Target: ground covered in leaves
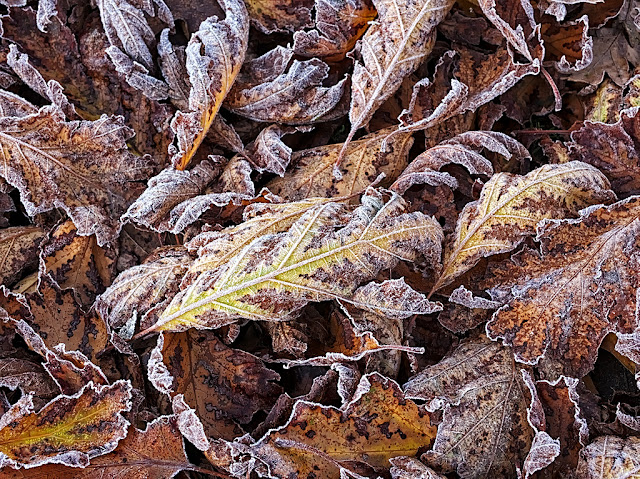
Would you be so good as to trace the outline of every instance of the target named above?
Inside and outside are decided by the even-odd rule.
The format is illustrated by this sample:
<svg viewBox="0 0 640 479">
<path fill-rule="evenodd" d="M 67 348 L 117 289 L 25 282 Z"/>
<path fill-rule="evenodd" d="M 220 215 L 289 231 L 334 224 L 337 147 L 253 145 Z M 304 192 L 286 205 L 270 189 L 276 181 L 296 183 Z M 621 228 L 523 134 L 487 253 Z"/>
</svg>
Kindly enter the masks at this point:
<svg viewBox="0 0 640 479">
<path fill-rule="evenodd" d="M 113 479 L 235 477 L 293 479 L 640 478 L 640 35 L 640 0 L 269 0 L 0 0 L 0 478 Z"/>
</svg>

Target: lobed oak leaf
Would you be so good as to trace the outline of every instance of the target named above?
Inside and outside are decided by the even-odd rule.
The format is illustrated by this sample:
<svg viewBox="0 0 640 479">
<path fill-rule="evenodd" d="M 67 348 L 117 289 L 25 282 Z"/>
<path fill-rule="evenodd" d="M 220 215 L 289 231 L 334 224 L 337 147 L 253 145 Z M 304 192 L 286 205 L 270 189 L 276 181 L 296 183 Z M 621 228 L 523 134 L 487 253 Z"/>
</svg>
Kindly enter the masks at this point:
<svg viewBox="0 0 640 479">
<path fill-rule="evenodd" d="M 398 134 L 388 138 L 391 129 L 370 134 L 359 140 L 351 142 L 346 149 L 340 167 L 342 178 L 335 178 L 332 170 L 342 148 L 342 144 L 327 145 L 294 153 L 291 160 L 293 167 L 282 177 L 270 181 L 267 186 L 271 191 L 289 201 L 294 201 L 317 196 L 327 198 L 353 195 L 363 191 L 382 174 L 393 181 L 407 165 L 409 152 L 414 141 L 410 133 Z"/>
<path fill-rule="evenodd" d="M 186 49 L 186 65 L 191 85 L 189 97 L 189 107 L 191 112 L 186 113 L 179 111 L 172 121 L 171 126 L 177 137 L 178 151 L 172 151 L 171 163 L 179 170 L 185 170 L 210 128 L 224 100 L 231 88 L 241 68 L 247 48 L 249 28 L 249 19 L 243 0 L 219 0 L 225 11 L 225 19 L 220 21 L 214 16 L 202 22 L 199 29 L 190 39 Z"/>
<path fill-rule="evenodd" d="M 311 9 L 313 6 L 313 0 L 247 0 L 246 5 L 252 24 L 262 32 L 268 34 L 279 31 L 295 31 L 311 25 Z"/>
<path fill-rule="evenodd" d="M 120 440 L 126 436 L 129 423 L 120 413 L 128 411 L 131 407 L 131 385 L 126 381 L 119 381 L 111 385 L 99 386 L 90 382 L 76 394 L 71 396 L 60 395 L 46 405 L 39 411 L 35 413 L 30 396 L 24 396 L 0 418 L 0 466 L 24 467 L 28 468 L 51 463 L 79 467 L 87 467 L 91 458 L 113 451 Z"/>
<path fill-rule="evenodd" d="M 230 440 L 243 433 L 236 423 L 246 424 L 252 420 L 254 414 L 262 410 L 268 411 L 275 400 L 282 392 L 282 388 L 274 382 L 281 379 L 276 372 L 266 368 L 260 359 L 246 352 L 225 346 L 212 332 L 191 330 L 187 332 L 161 334 L 149 360 L 149 380 L 160 391 L 172 397 L 181 394 L 185 403 L 194 410 L 208 438 L 222 438 Z"/>
<path fill-rule="evenodd" d="M 483 257 L 514 250 L 528 236 L 533 236 L 537 224 L 544 219 L 563 218 L 576 215 L 580 209 L 592 204 L 607 203 L 615 199 L 615 195 L 609 188 L 609 182 L 600 171 L 585 163 L 576 161 L 558 165 L 545 165 L 524 176 L 501 173 L 493 176 L 483 187 L 479 200 L 466 204 L 459 218 L 454 236 L 447 246 L 442 271 L 432 291 L 437 290 L 474 266 Z"/>
<path fill-rule="evenodd" d="M 322 301 L 334 299 L 350 302 L 355 291 L 360 284 L 375 277 L 381 269 L 395 266 L 399 260 L 413 261 L 422 255 L 432 262 L 439 256 L 443 230 L 435 220 L 419 213 L 404 213 L 405 203 L 394 194 L 385 204 L 380 193 L 373 190 L 362 198 L 362 205 L 354 211 L 349 222 L 341 229 L 334 231 L 335 218 L 343 213 L 344 207 L 335 203 L 325 203 L 310 209 L 285 232 L 261 236 L 248 245 L 227 263 L 215 269 L 205 270 L 192 280 L 183 282 L 182 289 L 162 314 L 156 325 L 141 334 L 153 331 L 181 331 L 191 327 L 206 328 L 217 328 L 241 318 L 257 320 L 287 320 L 298 310 L 310 301 Z"/>
<path fill-rule="evenodd" d="M 47 465 L 23 471 L 13 471 L 8 473 L 7 479 L 48 479 L 52 477 L 59 479 L 91 479 L 98 477 L 105 479 L 171 479 L 181 470 L 198 469 L 191 464 L 186 456 L 182 437 L 177 426 L 177 420 L 175 416 L 161 416 L 148 424 L 145 430 L 130 429 L 127 437 L 120 441 L 116 449 L 107 454 L 93 458 L 90 463 L 84 469 L 72 468 L 61 465 Z"/>
<path fill-rule="evenodd" d="M 428 401 L 426 406 L 429 411 L 443 410 L 443 416 L 432 450 L 426 452 L 422 457 L 428 465 L 449 471 L 456 471 L 461 478 L 492 477 L 515 477 L 516 468 L 521 467 L 533 439 L 533 432 L 527 421 L 527 409 L 529 402 L 526 386 L 522 378 L 520 366 L 515 362 L 510 349 L 490 341 L 482 336 L 464 342 L 448 356 L 438 363 L 423 370 L 411 379 L 403 387 L 406 397 Z"/>
<path fill-rule="evenodd" d="M 53 107 L 43 107 L 39 112 L 22 118 L 10 117 L 0 118 L 0 140 L 6 160 L 0 168 L 0 173 L 9 183 L 20 191 L 21 200 L 28 214 L 33 215 L 61 207 L 67 212 L 77 228 L 80 236 L 96 234 L 98 247 L 115 240 L 121 228 L 118 218 L 128 205 L 132 187 L 135 181 L 145 178 L 151 173 L 152 165 L 150 158 L 146 157 L 139 158 L 127 151 L 126 140 L 132 135 L 124 125 L 122 117 L 102 117 L 96 121 L 65 121 L 60 111 Z"/>
<path fill-rule="evenodd" d="M 374 373 L 363 377 L 360 381 L 353 399 L 341 409 L 303 401 L 297 401 L 287 425 L 271 431 L 247 450 L 259 461 L 256 470 L 263 474 L 278 478 L 297 477 L 307 477 L 311 474 L 320 475 L 328 479 L 343 477 L 343 473 L 349 473 L 353 463 L 365 463 L 376 468 L 389 468 L 389 459 L 398 456 L 412 456 L 431 445 L 436 429 L 430 422 L 429 415 L 406 397 L 395 382 Z"/>
<path fill-rule="evenodd" d="M 346 77 L 331 87 L 322 86 L 323 81 L 328 77 L 329 69 L 328 65 L 319 59 L 314 59 L 303 61 L 294 60 L 286 73 L 282 67 L 290 53 L 280 49 L 277 53 L 284 58 L 280 59 L 273 54 L 268 53 L 245 66 L 246 71 L 225 99 L 225 107 L 232 112 L 255 121 L 277 123 L 289 125 L 302 125 L 330 119 L 333 112 L 343 98 L 346 87 Z M 263 66 L 273 71 L 256 76 L 254 72 L 258 66 Z M 335 116 L 342 115 L 339 110 Z M 270 64 L 267 59 L 275 63 Z"/>
<path fill-rule="evenodd" d="M 0 264 L 0 283 L 6 285 L 11 285 L 18 280 L 23 270 L 37 264 L 37 257 L 39 245 L 41 241 L 44 237 L 45 233 L 40 227 L 32 226 L 26 226 L 24 227 L 11 227 L 0 230 L 0 256 L 3 260 Z"/>
<path fill-rule="evenodd" d="M 357 56 L 352 81 L 352 95 L 349 115 L 351 129 L 338 158 L 342 159 L 350 142 L 358 129 L 367 125 L 373 115 L 383 102 L 393 95 L 400 86 L 404 78 L 414 72 L 431 52 L 434 44 L 435 28 L 447 15 L 453 4 L 451 0 L 413 0 L 405 2 L 398 2 L 394 0 L 375 0 L 373 3 L 378 13 L 377 21 L 367 31 L 360 41 L 356 51 Z"/>
<path fill-rule="evenodd" d="M 635 477 L 640 465 L 640 438 L 633 436 L 625 438 L 613 436 L 600 436 L 582 450 L 580 454 L 580 459 L 576 473 L 577 477 L 588 479 L 618 479 Z"/>
<path fill-rule="evenodd" d="M 73 289 L 79 304 L 85 307 L 91 306 L 98 295 L 104 291 L 113 278 L 115 266 L 115 251 L 98 247 L 95 236 L 79 236 L 73 222 L 67 221 L 50 233 L 41 245 L 40 262 L 40 270 L 51 277 L 62 289 Z"/>
<path fill-rule="evenodd" d="M 595 362 L 598 347 L 607 333 L 631 333 L 638 327 L 637 306 L 638 256 L 637 252 L 638 230 L 640 226 L 640 201 L 636 196 L 609 206 L 592 206 L 581 211 L 579 219 L 548 220 L 540 224 L 537 237 L 541 242 L 541 251 L 526 250 L 495 268 L 484 286 L 490 286 L 492 296 L 506 304 L 495 312 L 487 327 L 487 334 L 493 339 L 502 338 L 505 343 L 513 346 L 514 354 L 519 361 L 534 364 L 544 357 L 556 365 L 560 373 L 575 377 L 581 377 L 591 370 Z"/>
<path fill-rule="evenodd" d="M 326 58 L 330 61 L 341 60 L 354 47 L 356 42 L 365 32 L 370 22 L 378 15 L 371 0 L 315 0 L 316 13 L 315 22 L 316 28 L 309 31 L 298 31 L 293 34 L 294 42 L 293 49 L 296 54 L 305 57 L 315 57 Z"/>
</svg>

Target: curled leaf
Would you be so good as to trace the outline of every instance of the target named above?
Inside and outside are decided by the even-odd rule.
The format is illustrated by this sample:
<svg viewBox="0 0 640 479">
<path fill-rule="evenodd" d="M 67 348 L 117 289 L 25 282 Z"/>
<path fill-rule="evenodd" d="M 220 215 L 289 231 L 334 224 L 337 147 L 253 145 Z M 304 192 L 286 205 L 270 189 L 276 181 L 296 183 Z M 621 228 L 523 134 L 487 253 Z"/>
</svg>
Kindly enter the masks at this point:
<svg viewBox="0 0 640 479">
<path fill-rule="evenodd" d="M 37 264 L 37 253 L 40 242 L 45 236 L 44 232 L 41 228 L 34 226 L 29 226 L 25 227 L 12 227 L 0 230 L 0 256 L 3 260 L 0 264 L 0 284 L 11 285 L 19 278 L 21 273 L 24 269 Z"/>
</svg>

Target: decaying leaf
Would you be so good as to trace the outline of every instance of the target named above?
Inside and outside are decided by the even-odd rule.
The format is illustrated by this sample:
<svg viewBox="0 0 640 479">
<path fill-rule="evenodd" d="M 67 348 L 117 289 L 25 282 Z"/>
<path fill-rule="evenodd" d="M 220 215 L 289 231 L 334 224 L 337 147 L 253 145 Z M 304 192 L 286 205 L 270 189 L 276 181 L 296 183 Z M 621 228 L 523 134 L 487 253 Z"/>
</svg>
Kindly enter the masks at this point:
<svg viewBox="0 0 640 479">
<path fill-rule="evenodd" d="M 540 225 L 537 238 L 541 241 L 541 252 L 526 250 L 496 268 L 494 273 L 502 282 L 492 288 L 492 296 L 507 304 L 496 312 L 487 326 L 487 332 L 491 338 L 501 338 L 512 347 L 518 361 L 534 364 L 542 357 L 558 365 L 560 372 L 573 377 L 582 377 L 593 367 L 597 354 L 597 348 L 607 333 L 631 333 L 638 327 L 637 306 L 638 270 L 638 229 L 640 225 L 640 201 L 636 196 L 609 206 L 594 206 L 583 210 L 578 219 L 548 220 Z"/>
<path fill-rule="evenodd" d="M 426 400 L 428 410 L 443 409 L 443 417 L 432 450 L 426 452 L 423 457 L 427 464 L 449 471 L 455 471 L 463 478 L 490 477 L 515 477 L 516 467 L 521 467 L 533 439 L 533 432 L 527 421 L 527 409 L 529 400 L 520 367 L 514 360 L 510 349 L 482 338 L 464 342 L 450 355 L 437 364 L 423 370 L 404 386 L 405 395 L 409 398 Z"/>
<path fill-rule="evenodd" d="M 349 463 L 361 461 L 375 467 L 388 467 L 390 458 L 398 456 L 415 455 L 418 451 L 431 445 L 436 429 L 431 423 L 429 415 L 410 400 L 406 399 L 396 383 L 377 374 L 362 377 L 353 399 L 341 409 L 302 401 L 296 403 L 290 419 L 286 425 L 269 433 L 256 444 L 249 448 L 250 454 L 261 462 L 256 469 L 275 478 L 306 477 L 312 474 L 328 478 L 340 478 L 342 469 L 349 470 Z"/>
<path fill-rule="evenodd" d="M 129 423 L 120 413 L 128 411 L 131 406 L 131 385 L 125 381 L 120 381 L 108 386 L 97 386 L 92 383 L 88 384 L 74 396 L 59 396 L 45 406 L 39 412 L 34 411 L 30 396 L 24 396 L 4 414 L 0 420 L 0 466 L 16 466 L 32 467 L 49 463 L 55 463 L 78 467 L 84 467 L 88 465 L 91 458 L 113 451 L 120 440 L 126 436 Z"/>
<path fill-rule="evenodd" d="M 225 19 L 220 21 L 215 17 L 211 17 L 202 22 L 198 31 L 192 36 L 186 49 L 186 65 L 191 85 L 189 103 L 190 113 L 178 112 L 170 125 L 177 135 L 178 149 L 172 156 L 172 163 L 178 170 L 185 170 L 210 128 L 221 106 L 222 102 L 232 86 L 241 68 L 248 42 L 249 20 L 243 0 L 219 0 L 225 11 Z"/>
<path fill-rule="evenodd" d="M 28 214 L 33 215 L 59 207 L 64 209 L 76 225 L 79 235 L 96 235 L 98 246 L 102 246 L 116 238 L 121 226 L 119 218 L 130 202 L 132 185 L 135 191 L 135 181 L 146 178 L 152 172 L 152 161 L 146 157 L 137 157 L 127 151 L 126 140 L 132 136 L 121 117 L 102 117 L 95 121 L 76 121 L 66 122 L 61 112 L 55 107 L 43 107 L 38 113 L 21 118 L 11 117 L 0 118 L 0 140 L 6 160 L 0 168 L 0 174 L 12 185 L 20 190 L 20 196 Z"/>
<path fill-rule="evenodd" d="M 280 176 L 284 175 L 291 160 L 292 150 L 280 139 L 285 135 L 296 132 L 295 128 L 289 127 L 281 127 L 277 125 L 271 125 L 260 132 L 258 136 L 254 141 L 247 149 L 247 155 L 257 171 L 274 173 Z"/>
<path fill-rule="evenodd" d="M 615 200 L 615 195 L 609 188 L 609 182 L 600 171 L 584 163 L 575 161 L 560 165 L 546 165 L 524 176 L 501 173 L 493 176 L 484 186 L 478 201 L 467 204 L 460 215 L 453 240 L 446 249 L 443 269 L 433 291 L 445 285 L 475 265 L 483 257 L 513 250 L 527 236 L 533 236 L 537 223 L 548 218 L 563 218 L 576 215 L 580 209 L 591 204 L 608 203 Z"/>
<path fill-rule="evenodd" d="M 247 0 L 246 6 L 253 25 L 265 33 L 272 33 L 276 31 L 295 31 L 311 25 L 311 9 L 313 6 L 313 0 Z"/>
<path fill-rule="evenodd" d="M 224 345 L 213 332 L 192 330 L 184 333 L 168 333 L 159 336 L 157 346 L 152 352 L 149 364 L 149 379 L 156 388 L 172 397 L 182 395 L 184 402 L 194 409 L 208 437 L 230 439 L 243 433 L 236 423 L 248 424 L 256 412 L 267 409 L 283 391 L 276 383 L 280 378 L 276 372 L 265 367 L 261 360 L 250 354 Z"/>
<path fill-rule="evenodd" d="M 334 203 L 321 204 L 307 211 L 287 232 L 263 236 L 255 240 L 226 264 L 214 269 L 205 271 L 188 283 L 165 310 L 151 331 L 180 331 L 191 327 L 217 328 L 241 318 L 259 320 L 285 320 L 308 302 L 338 299 L 349 303 L 358 286 L 363 282 L 374 278 L 380 269 L 397 264 L 399 259 L 413 261 L 423 254 L 430 262 L 439 255 L 442 238 L 441 227 L 433 219 L 419 213 L 404 213 L 405 203 L 395 195 L 385 203 L 380 193 L 373 191 L 362 197 L 362 206 L 355 210 L 350 221 L 341 229 L 334 232 L 332 227 L 345 206 Z M 362 262 L 361 257 L 367 258 L 367 263 Z"/>
<path fill-rule="evenodd" d="M 625 439 L 613 436 L 601 436 L 582 450 L 579 464 L 576 473 L 579 477 L 586 479 L 613 479 L 632 478 L 637 475 L 640 464 L 640 438 L 632 436 Z"/>
<path fill-rule="evenodd" d="M 37 254 L 39 244 L 45 235 L 44 231 L 40 228 L 35 226 L 27 227 L 13 227 L 0 230 L 0 256 L 3 260 L 0 264 L 0 284 L 11 285 L 17 280 L 24 269 L 37 264 Z"/>
</svg>

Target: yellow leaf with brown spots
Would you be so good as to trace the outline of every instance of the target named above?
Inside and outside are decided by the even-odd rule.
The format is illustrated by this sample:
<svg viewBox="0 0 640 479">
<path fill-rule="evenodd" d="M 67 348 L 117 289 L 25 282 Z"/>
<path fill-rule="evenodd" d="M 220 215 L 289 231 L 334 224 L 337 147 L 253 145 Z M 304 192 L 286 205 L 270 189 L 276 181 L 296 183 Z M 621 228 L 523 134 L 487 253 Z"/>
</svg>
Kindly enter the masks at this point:
<svg viewBox="0 0 640 479">
<path fill-rule="evenodd" d="M 58 463 L 78 467 L 86 467 L 92 457 L 108 453 L 115 449 L 119 441 L 126 436 L 129 423 L 121 414 L 131 409 L 131 384 L 126 381 L 119 381 L 109 386 L 97 386 L 90 382 L 83 389 L 73 396 L 60 395 L 37 412 L 35 412 L 29 396 L 24 396 L 0 418 L 0 467 L 21 465 L 30 467 L 50 463 Z"/>
<path fill-rule="evenodd" d="M 250 454 L 259 461 L 256 471 L 278 478 L 301 477 L 321 477 L 327 479 L 340 479 L 342 469 L 349 470 L 353 462 L 365 463 L 374 467 L 389 468 L 389 459 L 399 456 L 413 456 L 431 446 L 437 430 L 431 423 L 428 413 L 406 398 L 395 382 L 374 373 L 361 379 L 354 397 L 343 410 L 299 400 L 295 405 L 289 422 L 284 426 L 269 433 L 250 449 Z"/>
<path fill-rule="evenodd" d="M 496 174 L 484 185 L 479 200 L 467 204 L 460 215 L 453 238 L 446 249 L 442 272 L 432 291 L 436 291 L 476 265 L 481 258 L 513 250 L 528 236 L 532 236 L 538 223 L 545 219 L 576 216 L 579 210 L 591 204 L 608 203 L 616 199 L 605 176 L 599 170 L 581 162 L 575 161 L 559 165 L 546 165 L 522 176 L 505 173 Z"/>
</svg>

